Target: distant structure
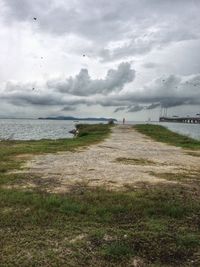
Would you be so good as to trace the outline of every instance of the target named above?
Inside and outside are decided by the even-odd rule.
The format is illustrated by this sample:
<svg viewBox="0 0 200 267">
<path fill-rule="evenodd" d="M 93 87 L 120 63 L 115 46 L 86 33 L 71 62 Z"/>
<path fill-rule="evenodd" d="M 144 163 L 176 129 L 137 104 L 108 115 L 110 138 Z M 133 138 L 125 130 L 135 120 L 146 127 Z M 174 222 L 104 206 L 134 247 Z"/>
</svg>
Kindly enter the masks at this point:
<svg viewBox="0 0 200 267">
<path fill-rule="evenodd" d="M 184 117 L 180 117 L 176 116 L 170 117 L 161 116 L 159 119 L 160 122 L 170 122 L 183 123 L 187 123 L 200 124 L 200 117 L 189 117 L 191 116 Z"/>
</svg>

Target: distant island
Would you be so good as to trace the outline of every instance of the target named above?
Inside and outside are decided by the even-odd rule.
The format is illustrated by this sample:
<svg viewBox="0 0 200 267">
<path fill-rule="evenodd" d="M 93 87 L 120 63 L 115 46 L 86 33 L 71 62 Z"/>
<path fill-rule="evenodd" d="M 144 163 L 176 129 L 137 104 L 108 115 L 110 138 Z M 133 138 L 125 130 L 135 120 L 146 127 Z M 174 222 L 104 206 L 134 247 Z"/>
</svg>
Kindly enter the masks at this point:
<svg viewBox="0 0 200 267">
<path fill-rule="evenodd" d="M 81 121 L 111 121 L 109 120 L 117 121 L 116 119 L 110 118 L 92 118 L 94 117 L 90 118 L 91 117 L 87 118 L 78 118 L 71 116 L 58 116 L 54 117 L 46 117 L 44 118 L 40 117 L 37 119 L 42 120 L 66 120 Z"/>
</svg>

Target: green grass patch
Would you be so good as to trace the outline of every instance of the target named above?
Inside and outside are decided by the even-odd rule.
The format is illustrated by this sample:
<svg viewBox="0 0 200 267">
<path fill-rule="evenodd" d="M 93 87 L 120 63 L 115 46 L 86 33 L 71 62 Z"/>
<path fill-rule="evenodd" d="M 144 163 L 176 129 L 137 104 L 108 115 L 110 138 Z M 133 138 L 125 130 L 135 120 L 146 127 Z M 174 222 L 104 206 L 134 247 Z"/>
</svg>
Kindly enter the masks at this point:
<svg viewBox="0 0 200 267">
<path fill-rule="evenodd" d="M 146 135 L 159 142 L 163 142 L 172 145 L 188 149 L 192 149 L 196 150 L 200 149 L 200 141 L 196 140 L 186 136 L 173 132 L 162 126 L 157 125 L 145 124 L 140 124 L 142 125 L 137 125 L 133 127 L 141 133 Z"/>
<path fill-rule="evenodd" d="M 126 243 L 128 242 L 118 241 L 114 241 L 109 244 L 105 244 L 102 248 L 102 255 L 108 260 L 117 261 L 125 259 L 126 260 L 130 258 L 130 257 L 134 255 L 133 250 L 130 245 Z"/>
<path fill-rule="evenodd" d="M 101 188 L 91 189 L 86 187 L 80 192 L 60 195 L 37 192 L 24 192 L 16 190 L 0 189 L 0 239 L 2 243 L 0 250 L 1 255 L 0 266 L 11 266 L 14 262 L 14 266 L 35 266 L 39 265 L 60 266 L 67 262 L 71 266 L 129 266 L 130 261 L 136 256 L 142 258 L 146 263 L 175 266 L 187 266 L 188 260 L 194 260 L 200 248 L 200 230 L 199 226 L 200 220 L 200 202 L 187 190 L 177 187 L 150 189 L 142 189 L 138 191 L 116 192 L 107 191 Z"/>
</svg>

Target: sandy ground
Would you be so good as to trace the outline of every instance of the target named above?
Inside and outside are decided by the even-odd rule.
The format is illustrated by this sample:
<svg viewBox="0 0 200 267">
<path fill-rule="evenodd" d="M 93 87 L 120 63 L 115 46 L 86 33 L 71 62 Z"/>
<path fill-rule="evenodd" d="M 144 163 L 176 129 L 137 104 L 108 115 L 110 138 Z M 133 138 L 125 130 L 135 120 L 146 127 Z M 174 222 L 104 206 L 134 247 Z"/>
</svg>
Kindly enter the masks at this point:
<svg viewBox="0 0 200 267">
<path fill-rule="evenodd" d="M 51 185 L 50 191 L 57 192 L 66 192 L 70 187 L 82 184 L 90 186 L 96 186 L 103 185 L 111 189 L 116 189 L 123 186 L 131 185 L 135 186 L 139 183 L 169 183 L 170 181 L 159 178 L 159 173 L 168 173 L 187 172 L 199 168 L 199 157 L 195 157 L 187 154 L 183 149 L 156 142 L 138 132 L 128 125 L 119 125 L 113 128 L 112 133 L 109 138 L 103 142 L 91 146 L 87 148 L 82 148 L 75 152 L 66 152 L 36 156 L 31 160 L 26 163 L 24 172 L 31 174 L 35 174 L 41 178 L 54 181 Z M 116 161 L 119 158 L 123 158 L 121 162 Z M 145 163 L 143 159 L 152 161 Z"/>
</svg>

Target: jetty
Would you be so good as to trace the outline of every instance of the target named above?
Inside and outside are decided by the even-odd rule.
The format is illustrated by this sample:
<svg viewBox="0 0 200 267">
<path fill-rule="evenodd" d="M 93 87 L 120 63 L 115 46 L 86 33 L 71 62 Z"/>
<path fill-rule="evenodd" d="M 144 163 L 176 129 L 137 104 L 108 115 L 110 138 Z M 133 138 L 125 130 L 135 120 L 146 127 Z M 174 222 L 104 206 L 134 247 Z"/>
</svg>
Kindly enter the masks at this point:
<svg viewBox="0 0 200 267">
<path fill-rule="evenodd" d="M 163 116 L 159 118 L 159 121 L 162 122 L 170 122 L 183 123 L 187 123 L 200 124 L 200 116 L 198 117 L 188 117 L 190 116 L 184 117 L 167 117 Z"/>
</svg>

